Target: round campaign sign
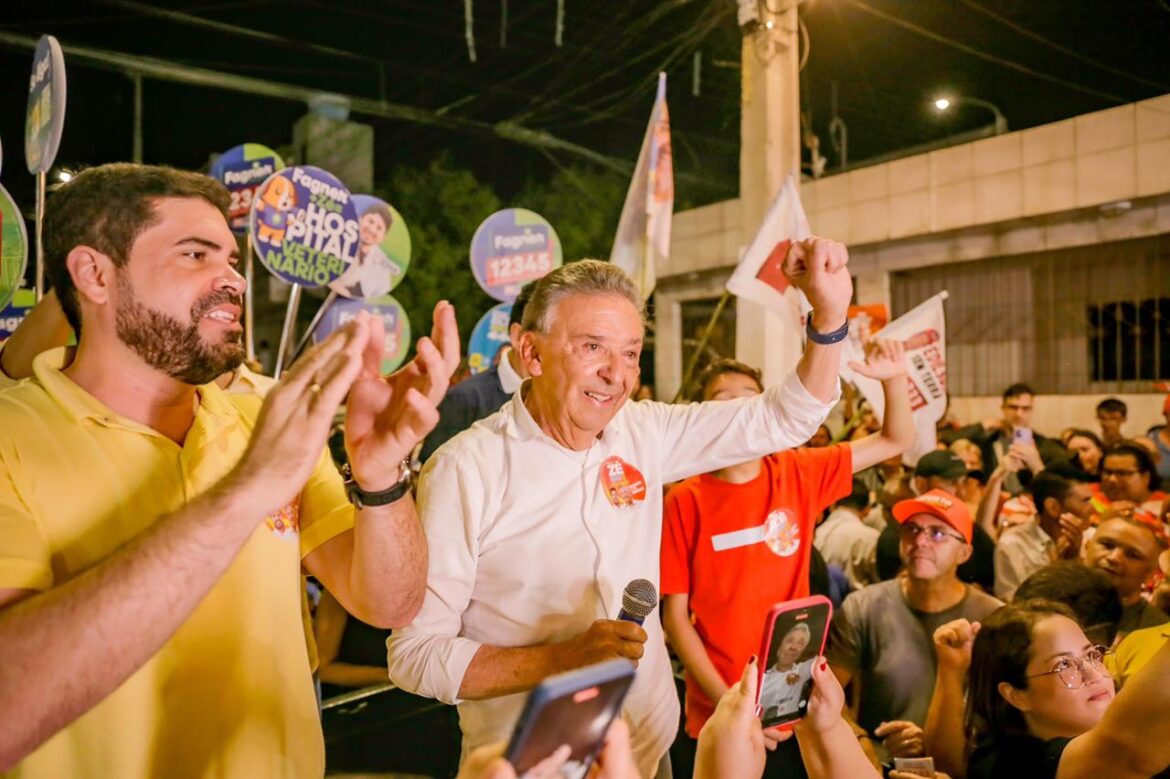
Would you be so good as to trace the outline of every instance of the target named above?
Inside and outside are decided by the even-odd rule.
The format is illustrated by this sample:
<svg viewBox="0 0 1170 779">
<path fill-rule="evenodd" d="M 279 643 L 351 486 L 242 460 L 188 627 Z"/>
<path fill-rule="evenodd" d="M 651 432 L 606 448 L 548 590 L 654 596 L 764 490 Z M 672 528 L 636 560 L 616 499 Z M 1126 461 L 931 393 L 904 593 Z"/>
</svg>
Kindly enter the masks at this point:
<svg viewBox="0 0 1170 779">
<path fill-rule="evenodd" d="M 296 166 L 276 172 L 260 186 L 253 200 L 250 222 L 251 241 L 258 258 L 269 271 L 285 282 L 311 288 L 324 286 L 338 278 L 357 257 L 359 245 L 359 226 L 352 195 L 338 179 L 322 169 L 310 166 Z"/>
<path fill-rule="evenodd" d="M 7 191 L 0 185 L 0 309 L 7 305 L 22 282 L 25 272 L 27 260 L 28 237 L 24 220 L 19 209 Z"/>
<path fill-rule="evenodd" d="M 479 321 L 472 332 L 468 347 L 468 362 L 471 373 L 475 374 L 488 370 L 495 362 L 496 357 L 502 347 L 509 344 L 509 325 L 512 303 L 500 303 L 489 310 Z"/>
<path fill-rule="evenodd" d="M 0 342 L 9 338 L 27 315 L 36 304 L 35 290 L 21 288 L 16 291 L 11 302 L 5 307 L 0 305 Z"/>
<path fill-rule="evenodd" d="M 365 301 L 338 297 L 334 299 L 313 332 L 314 343 L 323 340 L 331 333 L 356 317 L 359 311 L 364 310 L 382 318 L 385 330 L 385 351 L 381 368 L 383 374 L 390 373 L 401 365 L 409 350 L 411 339 L 410 323 L 405 308 L 392 296 L 387 294 L 373 300 Z"/>
<path fill-rule="evenodd" d="M 239 235 L 247 234 L 252 204 L 256 190 L 275 172 L 285 167 L 283 160 L 274 150 L 259 144 L 247 143 L 232 148 L 218 157 L 211 167 L 210 175 L 228 189 L 231 196 L 229 211 L 229 223 L 233 232 Z"/>
<path fill-rule="evenodd" d="M 40 37 L 35 51 L 32 73 L 30 78 L 25 130 L 25 151 L 28 170 L 34 174 L 48 172 L 56 157 L 63 131 L 66 102 L 66 85 L 63 55 L 58 41 L 50 34 Z"/>
<path fill-rule="evenodd" d="M 330 289 L 345 297 L 369 300 L 383 296 L 395 288 L 403 279 L 410 262 L 411 246 L 409 231 L 400 213 L 383 200 L 369 195 L 354 194 L 352 198 L 359 222 L 359 248 L 356 262 L 350 265 L 341 276 L 330 284 Z"/>
<path fill-rule="evenodd" d="M 514 300 L 523 284 L 542 277 L 552 269 L 561 265 L 563 260 L 560 241 L 553 227 L 539 215 L 529 210 L 516 208 L 498 211 L 487 218 L 478 228 L 471 242 L 470 257 L 472 270 L 480 286 L 494 299 L 505 302 Z"/>
</svg>

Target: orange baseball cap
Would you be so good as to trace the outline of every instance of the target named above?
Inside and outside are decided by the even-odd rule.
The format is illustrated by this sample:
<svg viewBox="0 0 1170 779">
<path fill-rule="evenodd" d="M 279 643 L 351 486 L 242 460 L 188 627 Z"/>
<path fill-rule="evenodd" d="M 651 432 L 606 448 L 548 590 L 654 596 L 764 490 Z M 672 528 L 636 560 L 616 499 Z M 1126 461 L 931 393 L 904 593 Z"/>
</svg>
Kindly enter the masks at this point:
<svg viewBox="0 0 1170 779">
<path fill-rule="evenodd" d="M 893 515 L 900 524 L 919 514 L 931 514 L 949 525 L 961 534 L 968 544 L 972 540 L 973 524 L 969 508 L 964 501 L 943 489 L 935 489 L 917 497 L 903 500 L 893 506 Z"/>
</svg>

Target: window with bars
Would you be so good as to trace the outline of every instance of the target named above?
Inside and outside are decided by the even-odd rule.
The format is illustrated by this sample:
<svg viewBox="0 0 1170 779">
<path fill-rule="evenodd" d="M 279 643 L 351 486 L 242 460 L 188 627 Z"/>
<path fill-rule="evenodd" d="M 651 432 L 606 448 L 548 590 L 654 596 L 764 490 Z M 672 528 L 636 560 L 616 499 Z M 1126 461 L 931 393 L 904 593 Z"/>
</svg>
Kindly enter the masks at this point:
<svg viewBox="0 0 1170 779">
<path fill-rule="evenodd" d="M 952 395 L 996 395 L 1012 382 L 1025 381 L 1041 392 L 1068 394 L 1153 391 L 1155 382 L 1170 380 L 1170 235 L 1165 235 L 1049 252 L 915 269 L 891 274 L 891 300 L 895 317 L 944 288 L 951 294 L 946 302 L 948 374 Z"/>
</svg>

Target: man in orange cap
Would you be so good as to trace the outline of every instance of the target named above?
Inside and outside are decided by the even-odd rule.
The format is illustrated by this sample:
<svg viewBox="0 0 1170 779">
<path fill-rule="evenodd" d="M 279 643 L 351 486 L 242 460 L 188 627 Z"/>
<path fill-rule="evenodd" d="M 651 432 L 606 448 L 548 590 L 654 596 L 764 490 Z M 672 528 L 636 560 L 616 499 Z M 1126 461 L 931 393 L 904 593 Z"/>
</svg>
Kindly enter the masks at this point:
<svg viewBox="0 0 1170 779">
<path fill-rule="evenodd" d="M 899 524 L 900 552 L 904 565 L 904 575 L 850 594 L 833 620 L 827 657 L 841 684 L 860 684 L 859 724 L 880 740 L 890 758 L 923 755 L 923 727 L 933 691 L 936 662 L 932 639 L 935 629 L 955 619 L 979 621 L 1002 605 L 1000 601 L 960 581 L 955 570 L 970 557 L 973 523 L 969 508 L 960 498 L 939 488 L 895 504 L 893 514 Z"/>
</svg>

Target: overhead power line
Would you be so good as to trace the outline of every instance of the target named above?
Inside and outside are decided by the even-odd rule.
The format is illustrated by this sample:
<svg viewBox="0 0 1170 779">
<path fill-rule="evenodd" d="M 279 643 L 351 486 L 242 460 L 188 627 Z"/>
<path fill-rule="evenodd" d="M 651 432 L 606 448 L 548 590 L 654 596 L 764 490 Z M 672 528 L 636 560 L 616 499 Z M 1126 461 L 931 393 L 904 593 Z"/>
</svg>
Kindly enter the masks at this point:
<svg viewBox="0 0 1170 779">
<path fill-rule="evenodd" d="M 1018 63 L 997 56 L 963 43 L 958 42 L 894 15 L 877 9 L 860 0 L 841 0 L 845 3 L 879 18 L 947 46 L 979 58 L 1041 80 L 1118 104 L 1132 102 L 1130 99 L 1065 80 L 1056 76 L 1034 70 Z"/>
<path fill-rule="evenodd" d="M 81 46 L 62 44 L 62 51 L 70 59 L 133 76 L 305 103 L 328 90 L 299 86 L 184 65 L 153 58 Z M 624 175 L 630 175 L 634 164 L 627 159 L 609 156 L 543 131 L 532 129 L 510 121 L 493 123 L 446 114 L 440 115 L 433 110 L 362 97 L 341 94 L 355 113 L 386 119 L 492 136 L 527 146 L 570 154 Z M 0 45 L 27 50 L 35 50 L 38 38 L 0 30 Z M 713 183 L 707 178 L 677 172 L 676 179 L 707 186 Z"/>
<path fill-rule="evenodd" d="M 132 75 L 138 75 L 158 80 L 219 89 L 306 103 L 313 97 L 327 91 L 183 65 L 158 59 L 74 45 L 62 45 L 62 50 L 69 58 Z M 491 135 L 525 145 L 558 150 L 584 158 L 611 170 L 629 175 L 634 165 L 626 160 L 609 156 L 541 131 L 533 130 L 511 122 L 491 123 L 448 114 L 440 115 L 432 110 L 356 96 L 342 95 L 356 113 L 388 119 Z M 35 50 L 37 38 L 0 30 L 0 45 Z"/>
<path fill-rule="evenodd" d="M 1019 34 L 1049 47 L 1066 55 L 1109 73 L 1170 93 L 1170 85 L 1142 77 L 1114 67 L 1050 40 L 986 8 L 973 0 L 960 0 L 963 4 L 980 13 L 1011 29 Z"/>
</svg>

